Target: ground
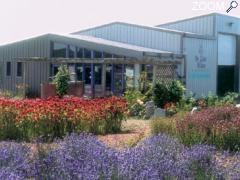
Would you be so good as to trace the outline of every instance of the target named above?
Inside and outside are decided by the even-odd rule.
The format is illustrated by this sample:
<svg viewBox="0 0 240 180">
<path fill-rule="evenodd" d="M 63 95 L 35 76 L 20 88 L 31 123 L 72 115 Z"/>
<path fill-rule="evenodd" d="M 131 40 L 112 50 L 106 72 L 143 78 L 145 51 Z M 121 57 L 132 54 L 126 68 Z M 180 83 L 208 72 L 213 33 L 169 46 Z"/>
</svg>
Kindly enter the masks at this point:
<svg viewBox="0 0 240 180">
<path fill-rule="evenodd" d="M 119 134 L 115 134 L 105 135 L 98 136 L 99 140 L 103 142 L 109 146 L 114 148 L 121 149 L 134 146 L 135 145 L 140 141 L 150 134 L 150 120 L 143 120 L 129 119 L 125 121 L 124 121 L 122 126 L 123 131 Z"/>
</svg>

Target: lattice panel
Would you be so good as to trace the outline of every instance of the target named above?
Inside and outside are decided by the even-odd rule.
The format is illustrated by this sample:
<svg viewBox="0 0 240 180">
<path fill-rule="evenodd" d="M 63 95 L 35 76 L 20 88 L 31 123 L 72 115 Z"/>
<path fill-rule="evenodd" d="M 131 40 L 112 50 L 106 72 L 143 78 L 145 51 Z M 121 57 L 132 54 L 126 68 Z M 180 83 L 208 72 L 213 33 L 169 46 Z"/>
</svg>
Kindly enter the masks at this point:
<svg viewBox="0 0 240 180">
<path fill-rule="evenodd" d="M 156 83 L 162 82 L 163 81 L 167 83 L 170 83 L 174 78 L 175 80 L 176 74 L 176 65 L 158 65 L 156 69 Z"/>
</svg>

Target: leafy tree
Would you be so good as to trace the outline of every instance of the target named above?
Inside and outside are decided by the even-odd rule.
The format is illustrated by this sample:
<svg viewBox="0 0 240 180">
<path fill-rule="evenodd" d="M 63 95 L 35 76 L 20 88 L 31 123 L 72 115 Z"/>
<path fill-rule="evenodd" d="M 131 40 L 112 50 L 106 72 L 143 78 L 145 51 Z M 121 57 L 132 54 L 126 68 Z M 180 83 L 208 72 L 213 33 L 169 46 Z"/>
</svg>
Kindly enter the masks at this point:
<svg viewBox="0 0 240 180">
<path fill-rule="evenodd" d="M 70 75 L 68 69 L 66 65 L 62 65 L 58 68 L 58 72 L 54 78 L 54 83 L 56 84 L 56 88 L 57 94 L 61 97 L 62 97 L 67 94 L 68 88 L 69 88 L 69 84 L 68 83 L 70 79 Z"/>
</svg>

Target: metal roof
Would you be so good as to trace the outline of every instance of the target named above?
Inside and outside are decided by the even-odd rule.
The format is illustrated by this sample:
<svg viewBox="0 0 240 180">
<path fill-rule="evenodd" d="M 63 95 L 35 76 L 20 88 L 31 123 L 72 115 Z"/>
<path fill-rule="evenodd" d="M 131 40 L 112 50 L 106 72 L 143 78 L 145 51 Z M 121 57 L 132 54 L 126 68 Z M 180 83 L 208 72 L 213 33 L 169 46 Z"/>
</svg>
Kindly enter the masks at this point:
<svg viewBox="0 0 240 180">
<path fill-rule="evenodd" d="M 90 43 L 108 46 L 111 47 L 125 49 L 135 51 L 142 53 L 143 53 L 143 56 L 148 56 L 163 57 L 167 57 L 171 56 L 177 58 L 182 57 L 182 54 L 177 54 L 173 52 L 165 51 L 154 49 L 138 46 L 124 43 L 113 41 L 95 37 L 84 35 L 72 35 L 66 34 L 62 35 L 56 34 L 49 34 L 50 38 L 54 40 L 55 37 L 69 38 L 67 39 L 71 40 L 71 39 L 83 41 Z"/>
<path fill-rule="evenodd" d="M 74 35 L 79 34 L 86 32 L 90 30 L 97 29 L 109 26 L 118 24 L 121 25 L 132 26 L 140 28 L 142 28 L 150 30 L 158 31 L 162 32 L 166 32 L 180 34 L 194 34 L 196 33 L 187 32 L 176 30 L 170 29 L 159 27 L 149 26 L 137 24 L 122 22 L 112 22 L 107 24 L 106 24 L 90 28 L 78 31 L 72 33 L 70 33 Z"/>
<path fill-rule="evenodd" d="M 116 47 L 128 49 L 141 52 L 159 53 L 162 54 L 173 54 L 173 52 L 165 51 L 149 48 L 133 45 L 119 42 L 108 40 L 91 36 L 83 35 L 60 35 L 65 37 L 72 38 L 82 40 L 94 43 L 107 45 Z"/>
<path fill-rule="evenodd" d="M 161 26 L 174 24 L 177 23 L 183 22 L 196 19 L 202 18 L 208 16 L 222 16 L 234 18 L 240 20 L 240 19 L 239 17 L 231 16 L 225 14 L 217 13 L 212 13 L 208 14 L 205 14 L 197 16 L 192 17 L 179 20 L 165 23 L 154 26 L 157 27 L 161 28 Z"/>
</svg>

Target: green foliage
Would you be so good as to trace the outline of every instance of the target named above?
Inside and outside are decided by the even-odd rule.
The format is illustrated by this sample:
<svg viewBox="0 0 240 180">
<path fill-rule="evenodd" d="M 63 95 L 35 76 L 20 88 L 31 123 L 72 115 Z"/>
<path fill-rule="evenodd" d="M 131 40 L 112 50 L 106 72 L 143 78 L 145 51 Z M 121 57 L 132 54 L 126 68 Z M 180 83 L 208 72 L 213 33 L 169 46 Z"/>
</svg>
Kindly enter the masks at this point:
<svg viewBox="0 0 240 180">
<path fill-rule="evenodd" d="M 132 116 L 141 118 L 143 117 L 145 113 L 144 114 L 145 109 L 144 102 L 146 98 L 139 90 L 134 89 L 130 89 L 126 91 L 124 97 L 126 99 L 128 106 L 128 111 L 129 116 Z"/>
<path fill-rule="evenodd" d="M 154 88 L 154 95 L 153 99 L 155 103 L 158 107 L 164 108 L 165 104 L 170 103 L 178 103 L 183 99 L 185 91 L 185 89 L 181 82 L 177 80 L 173 80 L 169 86 L 167 83 L 163 82 L 157 83 Z"/>
<path fill-rule="evenodd" d="M 157 83 L 154 88 L 154 95 L 153 99 L 156 106 L 163 108 L 164 106 L 168 101 L 169 95 L 168 90 L 166 86 L 163 82 L 159 82 L 161 83 Z"/>
<path fill-rule="evenodd" d="M 58 68 L 58 72 L 54 78 L 54 83 L 56 84 L 56 88 L 57 94 L 61 97 L 67 94 L 67 93 L 69 86 L 68 81 L 69 83 L 70 77 L 69 72 L 67 66 L 62 65 Z"/>
<path fill-rule="evenodd" d="M 171 118 L 157 118 L 159 119 L 155 119 L 151 121 L 151 133 L 155 135 L 162 133 L 169 134 L 167 135 L 175 136 L 176 134 L 176 123 L 175 119 Z"/>
<path fill-rule="evenodd" d="M 168 89 L 169 93 L 169 101 L 175 103 L 176 103 L 183 99 L 185 93 L 185 89 L 186 90 L 184 86 L 180 81 L 175 80 L 173 81 L 172 81 Z"/>
</svg>

